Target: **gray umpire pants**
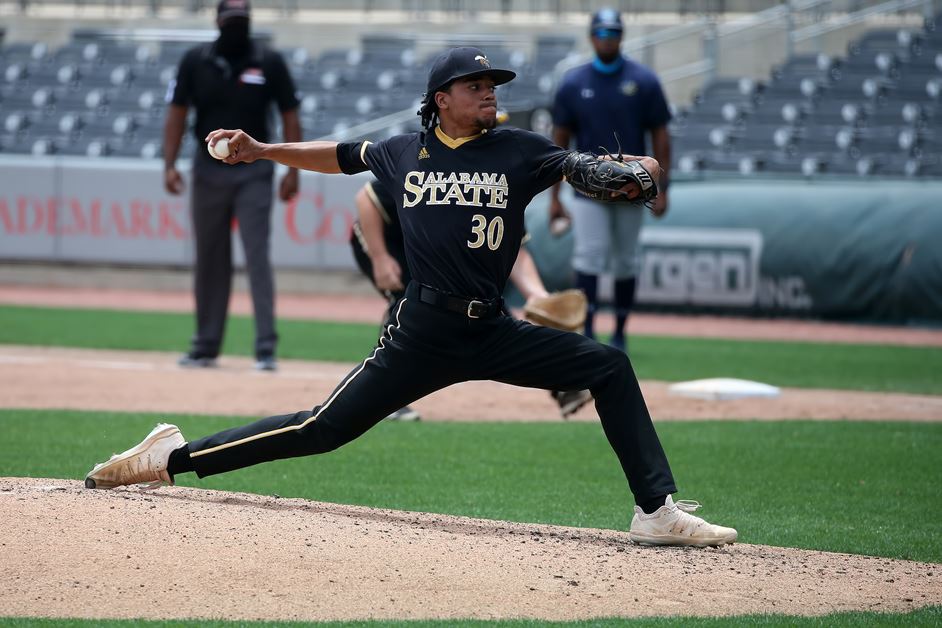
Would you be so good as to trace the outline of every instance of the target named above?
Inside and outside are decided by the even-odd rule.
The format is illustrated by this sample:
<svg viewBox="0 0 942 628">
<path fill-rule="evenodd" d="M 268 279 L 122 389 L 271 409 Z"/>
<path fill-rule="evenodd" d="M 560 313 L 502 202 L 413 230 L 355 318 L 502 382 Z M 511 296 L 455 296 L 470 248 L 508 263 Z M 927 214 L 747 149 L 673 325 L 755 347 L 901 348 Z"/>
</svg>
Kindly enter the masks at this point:
<svg viewBox="0 0 942 628">
<path fill-rule="evenodd" d="M 194 291 L 196 304 L 196 332 L 192 340 L 191 351 L 201 356 L 215 357 L 219 354 L 224 335 L 231 289 L 233 269 L 232 254 L 232 221 L 236 220 L 244 251 L 254 313 L 256 357 L 275 355 L 277 339 L 274 312 L 274 283 L 270 257 L 270 228 L 273 193 L 273 166 L 269 161 L 230 166 L 213 161 L 198 150 L 193 164 L 191 193 L 191 210 L 196 248 Z"/>
</svg>

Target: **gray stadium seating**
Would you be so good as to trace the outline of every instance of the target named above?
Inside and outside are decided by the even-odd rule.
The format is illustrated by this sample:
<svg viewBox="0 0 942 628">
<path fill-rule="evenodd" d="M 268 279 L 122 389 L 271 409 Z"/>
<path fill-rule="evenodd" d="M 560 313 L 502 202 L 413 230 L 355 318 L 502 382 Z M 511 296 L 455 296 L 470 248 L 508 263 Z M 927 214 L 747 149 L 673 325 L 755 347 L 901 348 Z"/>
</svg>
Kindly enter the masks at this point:
<svg viewBox="0 0 942 628">
<path fill-rule="evenodd" d="M 942 33 L 931 19 L 923 31 L 873 30 L 852 43 L 845 58 L 801 54 L 789 58 L 763 81 L 721 77 L 704 86 L 690 109 L 679 112 L 672 125 L 675 167 L 733 173 L 779 172 L 794 175 L 817 173 L 942 177 Z M 193 44 L 180 42 L 141 45 L 95 39 L 78 33 L 73 41 L 58 48 L 28 42 L 0 46 L 0 152 L 132 157 L 159 156 L 167 84 L 174 78 L 180 57 Z M 365 34 L 358 47 L 323 51 L 319 56 L 301 47 L 283 50 L 302 97 L 301 116 L 305 139 L 313 139 L 397 111 L 415 109 L 424 90 L 426 70 L 436 51 L 418 57 L 410 37 Z M 491 60 L 517 70 L 519 79 L 498 89 L 502 107 L 523 110 L 549 106 L 552 99 L 552 71 L 577 45 L 571 37 L 539 36 L 530 54 L 510 47 L 487 46 Z M 187 134 L 182 150 L 184 155 L 192 155 L 197 143 Z M 392 132 L 416 129 L 419 119 L 412 118 Z"/>
<path fill-rule="evenodd" d="M 752 160 L 740 173 L 765 172 L 812 175 L 816 174 L 915 176 L 938 177 L 942 171 L 942 45 L 942 34 L 931 21 L 922 32 L 885 29 L 870 31 L 849 46 L 847 57 L 842 59 L 815 55 L 795 55 L 773 71 L 767 83 L 756 83 L 757 90 L 739 91 L 737 79 L 718 79 L 704 86 L 690 110 L 683 112 L 671 126 L 674 143 L 674 167 L 696 165 L 695 171 L 735 172 L 734 164 Z M 725 129 L 723 143 L 716 144 L 717 129 Z"/>
</svg>

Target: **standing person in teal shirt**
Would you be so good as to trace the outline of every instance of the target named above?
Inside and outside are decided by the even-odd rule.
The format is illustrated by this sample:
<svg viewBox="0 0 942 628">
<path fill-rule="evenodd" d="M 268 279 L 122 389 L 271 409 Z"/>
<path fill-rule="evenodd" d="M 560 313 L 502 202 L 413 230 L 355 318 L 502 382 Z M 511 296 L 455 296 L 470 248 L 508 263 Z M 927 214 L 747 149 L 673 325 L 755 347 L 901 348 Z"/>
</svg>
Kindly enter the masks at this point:
<svg viewBox="0 0 942 628">
<path fill-rule="evenodd" d="M 660 83 L 653 71 L 621 54 L 620 47 L 624 30 L 620 14 L 613 9 L 602 9 L 591 17 L 590 38 L 596 55 L 591 62 L 572 69 L 564 77 L 556 94 L 553 113 L 555 144 L 565 148 L 573 142 L 579 151 L 602 152 L 602 147 L 614 154 L 648 154 L 647 135 L 651 136 L 653 154 L 662 167 L 661 191 L 651 212 L 659 218 L 667 211 L 670 157 L 670 138 L 667 126 L 671 114 Z M 567 211 L 559 199 L 560 188 L 557 184 L 551 192 L 550 219 L 571 217 L 574 240 L 573 266 L 576 277 L 576 287 L 586 293 L 589 309 L 585 324 L 585 335 L 594 339 L 594 316 L 598 301 L 598 276 L 609 269 L 613 274 L 616 324 L 609 344 L 622 350 L 626 348 L 625 325 L 634 301 L 637 271 L 637 244 L 644 210 L 635 203 L 602 203 L 577 195 Z"/>
</svg>

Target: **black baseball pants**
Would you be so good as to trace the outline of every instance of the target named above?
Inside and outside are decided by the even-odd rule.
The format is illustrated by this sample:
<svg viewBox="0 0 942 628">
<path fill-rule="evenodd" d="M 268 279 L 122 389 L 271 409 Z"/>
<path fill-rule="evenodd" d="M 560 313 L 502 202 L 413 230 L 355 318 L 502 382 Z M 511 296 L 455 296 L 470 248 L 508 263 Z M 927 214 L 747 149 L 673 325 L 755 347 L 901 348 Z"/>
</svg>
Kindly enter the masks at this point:
<svg viewBox="0 0 942 628">
<path fill-rule="evenodd" d="M 534 388 L 571 391 L 591 389 L 605 434 L 619 459 L 637 503 L 677 491 L 669 467 L 627 355 L 577 334 L 531 324 L 503 314 L 477 320 L 418 301 L 416 283 L 410 283 L 373 352 L 348 374 L 322 405 L 292 414 L 270 417 L 189 443 L 192 468 L 202 477 L 279 459 L 328 452 L 356 439 L 392 412 L 450 384 L 471 380 L 492 380 Z"/>
</svg>

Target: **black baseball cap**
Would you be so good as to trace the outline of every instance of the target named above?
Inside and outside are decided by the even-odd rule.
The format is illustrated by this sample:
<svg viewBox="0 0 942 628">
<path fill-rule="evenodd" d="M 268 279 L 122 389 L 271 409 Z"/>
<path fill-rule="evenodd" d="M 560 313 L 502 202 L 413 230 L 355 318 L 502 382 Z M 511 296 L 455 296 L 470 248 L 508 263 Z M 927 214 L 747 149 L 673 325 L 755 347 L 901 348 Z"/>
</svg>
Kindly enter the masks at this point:
<svg viewBox="0 0 942 628">
<path fill-rule="evenodd" d="M 220 0 L 217 6 L 217 22 L 222 22 L 230 18 L 237 17 L 250 18 L 250 6 L 248 0 Z"/>
<path fill-rule="evenodd" d="M 440 54 L 433 62 L 428 76 L 427 91 L 423 99 L 427 102 L 436 92 L 441 90 L 457 79 L 481 76 L 490 76 L 496 85 L 504 84 L 516 78 L 516 73 L 509 70 L 493 68 L 482 50 L 472 47 L 457 47 Z"/>
<path fill-rule="evenodd" d="M 620 13 L 616 10 L 611 8 L 603 8 L 593 14 L 590 23 L 590 33 L 595 34 L 599 31 L 613 31 L 619 33 L 624 31 Z"/>
</svg>

